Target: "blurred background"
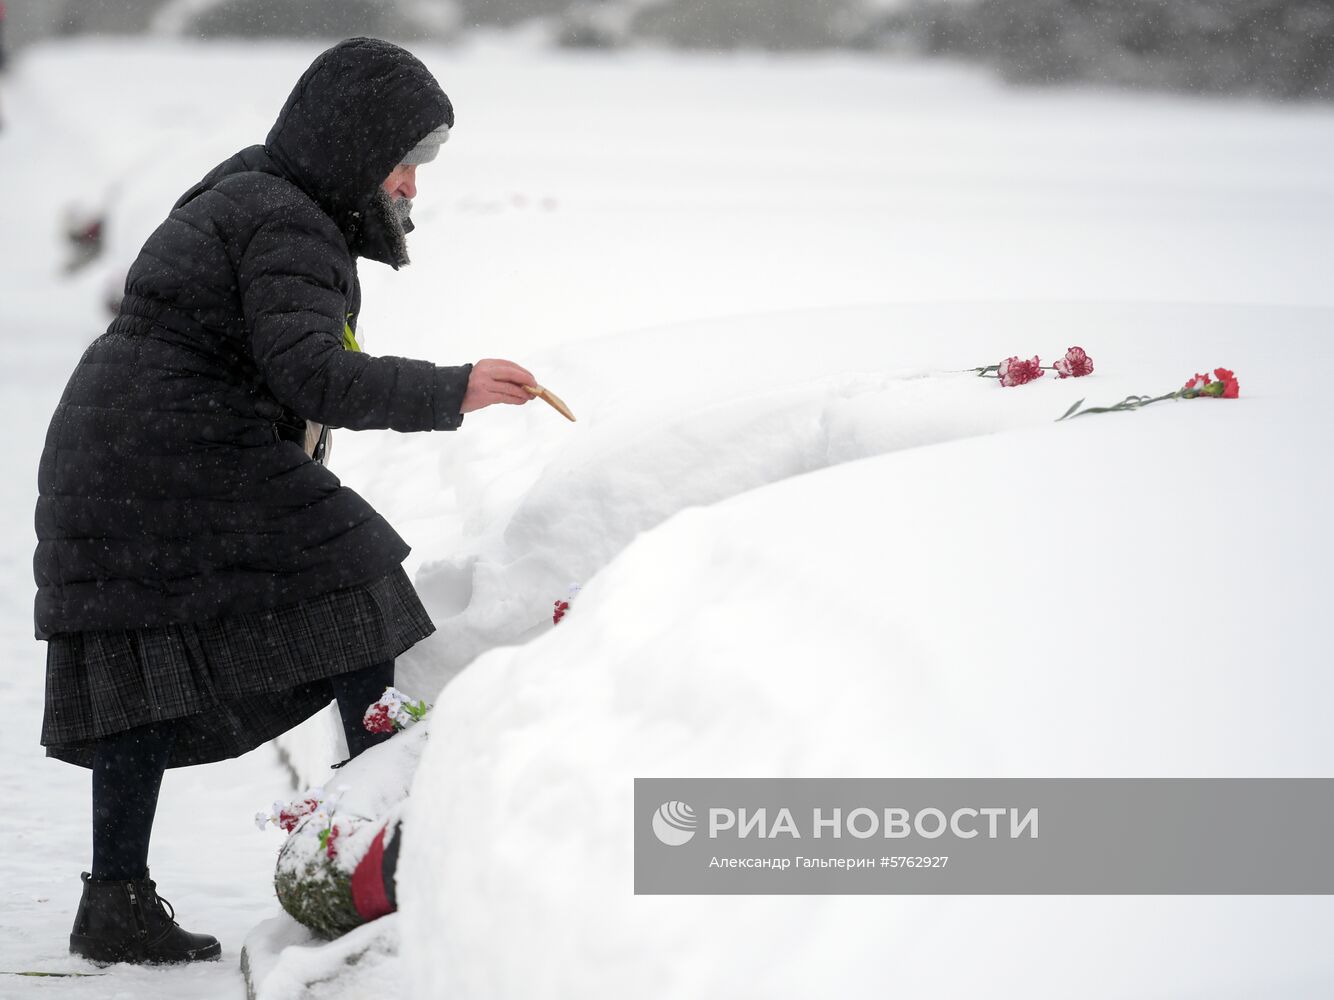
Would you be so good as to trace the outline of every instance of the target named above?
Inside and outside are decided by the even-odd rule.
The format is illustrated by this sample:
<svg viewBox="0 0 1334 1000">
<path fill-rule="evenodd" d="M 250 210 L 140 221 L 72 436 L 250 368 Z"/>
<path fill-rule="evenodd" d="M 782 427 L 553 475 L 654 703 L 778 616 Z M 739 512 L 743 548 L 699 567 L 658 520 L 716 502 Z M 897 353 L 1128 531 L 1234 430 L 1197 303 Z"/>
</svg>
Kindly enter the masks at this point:
<svg viewBox="0 0 1334 1000">
<path fill-rule="evenodd" d="M 1334 97 L 1334 5 L 1325 0 L 319 0 L 8 0 L 7 42 L 16 49 L 42 38 L 88 34 L 151 34 L 197 38 L 334 38 L 366 33 L 408 41 L 449 42 L 480 30 L 521 29 L 536 33 L 554 46 L 609 49 L 647 45 L 687 49 L 797 51 L 851 49 L 883 54 L 946 57 L 987 65 L 1008 81 L 1036 84 L 1082 81 L 1190 92 L 1323 99 Z"/>
<path fill-rule="evenodd" d="M 494 219 L 561 209 L 559 229 L 578 273 L 536 289 L 522 278 L 501 292 L 490 260 L 457 303 L 488 322 L 520 300 L 543 303 L 517 321 L 553 323 L 561 338 L 575 335 L 599 302 L 638 299 L 597 326 L 604 333 L 647 321 L 883 299 L 1050 296 L 1325 301 L 1307 273 L 1327 237 L 1329 189 L 1317 160 L 1327 144 L 1334 84 L 1334 2 L 1321 0 L 0 0 L 0 156 L 21 145 L 4 122 L 29 110 L 43 137 L 23 167 L 47 178 L 41 210 L 54 222 L 66 294 L 83 300 L 90 323 L 116 309 L 121 276 L 176 194 L 236 148 L 261 139 L 283 94 L 309 57 L 330 40 L 364 33 L 399 40 L 423 55 L 454 98 L 466 147 L 450 158 L 452 203 L 432 201 L 440 189 L 428 184 L 420 208 L 449 214 L 453 234 L 481 246 L 497 239 L 517 269 L 523 252 Z M 646 299 L 606 253 L 571 255 L 595 220 L 641 234 L 669 204 L 699 213 L 692 227 L 664 233 L 660 246 L 692 242 L 694 307 Z M 66 139 L 78 147 L 75 166 L 39 166 L 30 157 L 68 157 Z M 822 281 L 810 281 L 806 249 L 823 244 Z M 791 275 L 772 265 L 781 232 Z M 765 208 L 743 222 L 735 214 L 759 199 Z M 634 250 L 651 264 L 654 248 L 641 239 Z M 12 193 L 32 184 L 9 174 Z M 565 324 L 563 303 L 581 314 Z M 587 282 L 590 266 L 609 280 Z"/>
</svg>

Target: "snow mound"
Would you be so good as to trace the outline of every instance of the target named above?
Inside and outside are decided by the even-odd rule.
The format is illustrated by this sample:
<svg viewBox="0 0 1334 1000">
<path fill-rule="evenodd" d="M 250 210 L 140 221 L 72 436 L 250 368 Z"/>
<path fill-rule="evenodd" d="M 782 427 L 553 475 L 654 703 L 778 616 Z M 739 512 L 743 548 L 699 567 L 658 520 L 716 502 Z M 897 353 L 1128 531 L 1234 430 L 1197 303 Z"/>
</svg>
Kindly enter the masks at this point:
<svg viewBox="0 0 1334 1000">
<path fill-rule="evenodd" d="M 399 981 L 398 936 L 398 915 L 394 913 L 357 928 L 331 942 L 324 942 L 286 914 L 263 921 L 247 937 L 243 947 L 242 968 L 247 990 L 247 1000 L 356 1000 L 384 994 L 385 984 Z"/>
<path fill-rule="evenodd" d="M 440 452 L 439 490 L 397 498 L 387 517 L 458 524 L 457 535 L 434 544 L 415 581 L 439 631 L 399 660 L 399 684 L 429 699 L 463 666 L 493 647 L 525 641 L 549 629 L 553 602 L 593 576 L 639 534 L 681 511 L 842 462 L 966 437 L 1049 423 L 1085 394 L 1110 403 L 1129 393 L 1173 388 L 1213 357 L 1234 357 L 1233 365 L 1260 363 L 1253 336 L 1277 313 L 1309 324 L 1320 311 L 1217 307 L 969 303 L 824 309 L 714 321 L 624 334 L 539 353 L 529 365 L 574 407 L 580 422 L 571 426 L 538 402 L 516 411 L 479 414 Z M 1060 380 L 1051 375 L 1022 389 L 1004 389 L 967 371 L 1014 354 L 1041 354 L 1048 364 L 1075 343 L 1088 348 L 1098 366 L 1092 379 Z"/>
<path fill-rule="evenodd" d="M 1334 535 L 1321 527 L 1332 474 L 1320 455 L 1334 412 L 1321 380 L 1334 358 L 1327 311 L 1159 308 L 1063 311 L 991 312 L 984 346 L 952 338 L 896 343 L 895 358 L 936 369 L 995 360 L 1002 342 L 1049 355 L 1078 340 L 1100 364 L 1095 377 L 1005 390 L 979 380 L 941 379 L 938 406 L 974 428 L 987 425 L 994 401 L 1026 415 L 1004 417 L 1008 432 L 898 451 L 782 479 L 811 465 L 813 431 L 790 453 L 764 449 L 760 462 L 777 481 L 707 507 L 687 508 L 639 535 L 588 582 L 561 626 L 525 645 L 485 653 L 444 690 L 407 809 L 399 883 L 405 972 L 424 998 L 864 996 L 937 994 L 945 968 L 958 995 L 1021 983 L 1005 995 L 1091 998 L 1324 994 L 1334 987 L 1334 956 L 1322 945 L 1334 904 L 1324 897 L 634 897 L 632 886 L 632 793 L 634 777 L 1139 776 L 1327 776 L 1334 771 L 1334 743 L 1326 719 L 1334 684 L 1321 655 Z M 1221 363 L 1238 370 L 1243 399 L 1164 402 L 1142 412 L 1051 422 L 1078 396 L 1110 404 L 1130 392 L 1167 392 L 1196 370 Z M 871 393 L 825 392 L 810 383 L 783 398 L 866 410 L 823 447 L 853 449 L 895 411 Z M 542 496 L 580 497 L 579 479 L 601 473 L 564 458 L 535 477 L 509 511 L 540 511 Z M 798 437 L 803 421 L 760 394 L 741 425 Z M 643 424 L 625 433 L 682 449 L 672 467 L 689 472 L 684 435 Z M 643 474 L 637 506 L 663 512 L 665 481 Z M 507 511 L 503 540 L 539 538 Z M 700 463 L 719 445 L 700 431 L 693 439 Z M 767 476 L 741 472 L 731 481 L 758 484 Z M 815 357 L 828 341 L 812 337 L 806 355 Z"/>
</svg>

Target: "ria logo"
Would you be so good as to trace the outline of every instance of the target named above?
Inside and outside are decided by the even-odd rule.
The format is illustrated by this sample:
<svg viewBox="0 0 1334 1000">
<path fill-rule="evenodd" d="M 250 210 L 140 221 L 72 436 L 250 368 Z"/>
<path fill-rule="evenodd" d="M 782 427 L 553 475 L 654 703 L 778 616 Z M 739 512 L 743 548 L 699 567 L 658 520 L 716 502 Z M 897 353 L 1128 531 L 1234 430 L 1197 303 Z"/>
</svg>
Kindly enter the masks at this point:
<svg viewBox="0 0 1334 1000">
<path fill-rule="evenodd" d="M 661 842 L 669 846 L 681 846 L 694 837 L 697 821 L 694 810 L 684 802 L 674 800 L 662 804 L 655 812 L 652 823 L 654 833 Z"/>
</svg>

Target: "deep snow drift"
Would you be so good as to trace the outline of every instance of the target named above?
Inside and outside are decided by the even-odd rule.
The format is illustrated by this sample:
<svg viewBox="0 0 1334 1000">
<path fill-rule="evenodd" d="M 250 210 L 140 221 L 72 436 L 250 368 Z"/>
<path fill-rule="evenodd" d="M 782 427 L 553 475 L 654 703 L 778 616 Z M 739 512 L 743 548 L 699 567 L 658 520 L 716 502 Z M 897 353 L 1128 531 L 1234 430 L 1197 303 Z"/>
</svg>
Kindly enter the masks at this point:
<svg viewBox="0 0 1334 1000">
<path fill-rule="evenodd" d="M 1334 905 L 1327 897 L 908 897 L 637 897 L 632 894 L 633 778 L 659 776 L 1317 777 L 1334 773 L 1334 746 L 1325 715 L 1334 687 L 1321 650 L 1334 534 L 1319 526 L 1334 477 L 1316 455 L 1334 412 L 1322 385 L 1334 354 L 1327 332 L 1334 310 L 1091 306 L 888 309 L 862 317 L 822 314 L 773 326 L 862 332 L 862 363 L 932 359 L 947 368 L 1021 342 L 1030 352 L 1076 328 L 1099 368 L 1089 378 L 1006 389 L 970 376 L 930 372 L 814 378 L 787 392 L 678 411 L 650 431 L 620 419 L 593 461 L 573 443 L 548 465 L 509 521 L 510 568 L 598 555 L 603 543 L 588 507 L 631 522 L 695 500 L 695 479 L 743 484 L 753 465 L 775 473 L 906 446 L 910 448 L 767 485 L 711 506 L 690 508 L 636 539 L 586 585 L 551 635 L 477 658 L 442 692 L 407 814 L 400 884 L 406 971 L 425 997 L 823 996 L 972 995 L 1022 982 L 1009 997 L 1080 997 L 1315 996 L 1334 990 L 1334 960 L 1323 943 Z M 1142 412 L 1053 421 L 1078 397 L 1111 404 L 1129 393 L 1170 392 L 1208 358 L 1244 371 L 1242 399 L 1163 402 Z M 682 477 L 672 457 L 688 450 L 696 464 Z M 806 337 L 848 351 L 854 338 Z M 524 531 L 534 508 L 551 531 Z M 517 549 L 533 534 L 558 542 Z M 924 448 L 944 436 L 981 435 Z"/>
</svg>

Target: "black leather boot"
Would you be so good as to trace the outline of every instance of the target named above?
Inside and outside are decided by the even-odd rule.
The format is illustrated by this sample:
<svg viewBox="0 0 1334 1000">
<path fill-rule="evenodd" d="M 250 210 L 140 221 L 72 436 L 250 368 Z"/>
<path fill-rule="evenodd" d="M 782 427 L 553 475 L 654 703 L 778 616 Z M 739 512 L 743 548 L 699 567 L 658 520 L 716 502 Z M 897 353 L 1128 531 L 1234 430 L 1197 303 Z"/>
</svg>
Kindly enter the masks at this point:
<svg viewBox="0 0 1334 1000">
<path fill-rule="evenodd" d="M 220 959 L 221 945 L 214 937 L 185 931 L 176 923 L 171 905 L 157 895 L 155 882 L 145 872 L 145 878 L 134 880 L 96 880 L 84 871 L 82 896 L 70 938 L 70 952 L 98 963 L 128 962 L 138 964 L 177 963 Z"/>
</svg>

